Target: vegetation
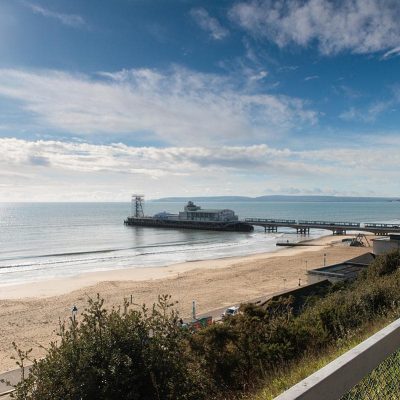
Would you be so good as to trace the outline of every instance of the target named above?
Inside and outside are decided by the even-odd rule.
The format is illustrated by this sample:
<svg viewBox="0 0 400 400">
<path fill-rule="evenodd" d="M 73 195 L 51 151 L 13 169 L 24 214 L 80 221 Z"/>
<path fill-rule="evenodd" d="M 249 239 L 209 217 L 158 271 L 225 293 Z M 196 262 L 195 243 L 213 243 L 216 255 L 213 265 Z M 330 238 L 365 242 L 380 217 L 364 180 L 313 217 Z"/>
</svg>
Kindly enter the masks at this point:
<svg viewBox="0 0 400 400">
<path fill-rule="evenodd" d="M 91 300 L 79 324 L 73 320 L 60 326 L 60 343 L 51 343 L 46 359 L 34 362 L 30 375 L 18 385 L 14 397 L 21 400 L 94 399 L 221 399 L 237 397 L 270 383 L 283 371 L 290 371 L 307 357 L 311 359 L 323 358 L 325 354 L 356 334 L 371 321 L 383 320 L 388 314 L 398 316 L 400 297 L 400 252 L 395 252 L 385 256 L 379 257 L 356 281 L 335 285 L 319 296 L 311 299 L 300 313 L 293 314 L 291 297 L 268 303 L 263 307 L 248 305 L 242 307 L 242 313 L 221 323 L 192 334 L 178 325 L 179 318 L 168 296 L 160 297 L 159 303 L 151 309 L 132 310 L 126 303 L 122 309 L 105 310 L 102 299 Z M 25 357 L 27 353 L 19 352 Z"/>
<path fill-rule="evenodd" d="M 201 399 L 206 390 L 201 380 L 200 367 L 189 351 L 185 338 L 187 334 L 177 325 L 178 315 L 173 309 L 168 296 L 161 296 L 157 305 L 150 310 L 144 307 L 140 310 L 129 309 L 128 303 L 124 304 L 123 310 L 119 309 L 105 310 L 102 299 L 89 300 L 89 306 L 82 316 L 83 320 L 78 324 L 72 317 L 68 326 L 64 323 L 60 325 L 60 343 L 51 343 L 47 356 L 39 361 L 34 361 L 29 377 L 17 386 L 14 397 L 18 399 L 57 400 L 100 399 L 136 399 L 140 400 L 161 399 Z"/>
</svg>

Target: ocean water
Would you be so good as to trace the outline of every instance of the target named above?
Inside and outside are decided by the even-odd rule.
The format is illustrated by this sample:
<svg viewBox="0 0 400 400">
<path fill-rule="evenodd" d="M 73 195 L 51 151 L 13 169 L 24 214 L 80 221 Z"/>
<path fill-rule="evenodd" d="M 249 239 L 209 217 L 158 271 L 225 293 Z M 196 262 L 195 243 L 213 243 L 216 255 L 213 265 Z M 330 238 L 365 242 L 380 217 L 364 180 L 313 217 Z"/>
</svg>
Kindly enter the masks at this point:
<svg viewBox="0 0 400 400">
<path fill-rule="evenodd" d="M 0 207 L 0 286 L 78 275 L 82 273 L 123 268 L 164 266 L 187 261 L 218 258 L 271 251 L 277 251 L 276 244 L 279 240 L 297 241 L 305 237 L 296 234 L 293 230 L 285 229 L 276 233 L 264 233 L 263 228 L 257 228 L 251 233 L 241 233 L 163 229 L 125 226 L 122 221 L 130 214 L 130 203 L 2 203 Z M 242 218 L 249 217 L 368 222 L 400 222 L 400 202 L 339 202 L 264 202 L 204 203 L 200 205 L 204 208 L 231 208 Z M 151 215 L 161 211 L 177 212 L 183 208 L 184 203 L 146 202 L 144 214 Z M 310 236 L 317 237 L 330 233 L 322 230 L 312 230 Z"/>
</svg>

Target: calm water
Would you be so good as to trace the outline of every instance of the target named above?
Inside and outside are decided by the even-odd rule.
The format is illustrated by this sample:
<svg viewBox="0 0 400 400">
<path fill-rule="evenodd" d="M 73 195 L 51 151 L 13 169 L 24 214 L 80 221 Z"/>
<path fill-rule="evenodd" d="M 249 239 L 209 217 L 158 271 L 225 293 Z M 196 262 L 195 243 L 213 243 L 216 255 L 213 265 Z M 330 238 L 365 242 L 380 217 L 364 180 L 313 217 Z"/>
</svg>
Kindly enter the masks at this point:
<svg viewBox="0 0 400 400">
<path fill-rule="evenodd" d="M 15 203 L 13 204 L 0 204 L 0 286 L 64 276 L 71 276 L 86 272 L 121 268 L 163 266 L 185 261 L 240 255 L 268 251 L 276 251 L 276 241 L 289 239 L 292 241 L 301 239 L 289 229 L 276 233 L 266 233 L 261 229 L 257 229 L 252 233 L 236 233 L 125 227 L 122 220 L 130 213 L 130 205 L 126 203 L 43 203 L 27 204 Z M 400 202 L 349 203 L 303 202 L 225 203 L 201 203 L 202 208 L 232 208 L 241 218 L 253 217 L 368 222 L 400 222 Z M 177 212 L 183 208 L 183 203 L 155 203 L 147 202 L 144 213 L 151 215 L 160 211 Z M 320 236 L 328 232 L 316 230 L 311 233 L 312 237 Z"/>
</svg>

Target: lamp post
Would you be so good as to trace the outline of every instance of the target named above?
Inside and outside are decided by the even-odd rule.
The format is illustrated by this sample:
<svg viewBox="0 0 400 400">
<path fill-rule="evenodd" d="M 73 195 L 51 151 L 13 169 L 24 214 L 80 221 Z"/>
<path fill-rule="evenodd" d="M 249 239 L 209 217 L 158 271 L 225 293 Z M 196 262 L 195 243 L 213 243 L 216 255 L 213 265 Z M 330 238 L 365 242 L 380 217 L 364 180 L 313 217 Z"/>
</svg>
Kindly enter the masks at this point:
<svg viewBox="0 0 400 400">
<path fill-rule="evenodd" d="M 196 320 L 196 303 L 194 299 L 192 302 L 192 314 L 193 320 Z"/>
<path fill-rule="evenodd" d="M 76 316 L 78 311 L 78 307 L 77 309 L 76 305 L 74 305 L 71 310 L 72 315 L 72 319 L 74 323 L 76 320 Z"/>
</svg>

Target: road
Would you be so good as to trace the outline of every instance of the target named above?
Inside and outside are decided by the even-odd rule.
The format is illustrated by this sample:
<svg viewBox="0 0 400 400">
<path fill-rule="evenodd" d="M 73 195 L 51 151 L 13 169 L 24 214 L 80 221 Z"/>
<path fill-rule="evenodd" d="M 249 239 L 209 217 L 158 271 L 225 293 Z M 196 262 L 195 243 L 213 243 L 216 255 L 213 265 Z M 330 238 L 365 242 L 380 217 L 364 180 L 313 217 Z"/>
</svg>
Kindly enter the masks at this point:
<svg viewBox="0 0 400 400">
<path fill-rule="evenodd" d="M 227 306 L 219 308 L 215 309 L 214 309 L 201 314 L 196 315 L 197 319 L 199 319 L 205 317 L 211 316 L 214 322 L 220 321 L 222 313 L 228 308 Z M 229 305 L 229 307 L 231 306 L 238 306 L 241 304 L 246 304 L 251 303 L 258 304 L 264 302 L 274 296 L 285 292 L 278 292 L 280 293 L 275 293 L 267 296 L 263 296 L 253 299 L 236 303 Z M 185 322 L 189 322 L 192 320 L 188 319 L 185 319 Z"/>
</svg>

